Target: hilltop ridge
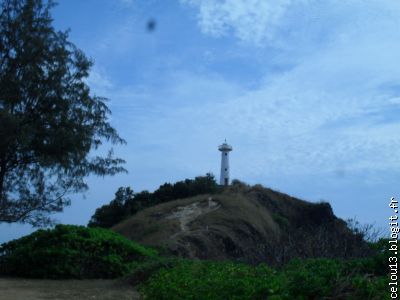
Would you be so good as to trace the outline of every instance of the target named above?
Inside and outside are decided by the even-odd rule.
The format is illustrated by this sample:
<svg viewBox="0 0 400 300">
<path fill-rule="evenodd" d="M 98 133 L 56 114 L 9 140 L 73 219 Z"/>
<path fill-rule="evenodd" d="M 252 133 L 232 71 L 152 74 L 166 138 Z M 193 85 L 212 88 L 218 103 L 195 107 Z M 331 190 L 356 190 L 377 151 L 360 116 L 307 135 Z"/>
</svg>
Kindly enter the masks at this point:
<svg viewBox="0 0 400 300">
<path fill-rule="evenodd" d="M 368 249 L 361 236 L 355 234 L 347 227 L 346 222 L 335 216 L 329 203 L 311 203 L 258 185 L 250 186 L 237 181 L 232 185 L 216 193 L 199 195 L 183 199 L 178 199 L 146 208 L 116 225 L 112 229 L 137 242 L 163 249 L 167 253 L 189 258 L 212 259 L 222 260 L 231 259 L 251 263 L 267 262 L 272 265 L 280 265 L 295 257 L 307 258 L 314 257 L 340 257 L 345 258 L 367 256 Z"/>
</svg>

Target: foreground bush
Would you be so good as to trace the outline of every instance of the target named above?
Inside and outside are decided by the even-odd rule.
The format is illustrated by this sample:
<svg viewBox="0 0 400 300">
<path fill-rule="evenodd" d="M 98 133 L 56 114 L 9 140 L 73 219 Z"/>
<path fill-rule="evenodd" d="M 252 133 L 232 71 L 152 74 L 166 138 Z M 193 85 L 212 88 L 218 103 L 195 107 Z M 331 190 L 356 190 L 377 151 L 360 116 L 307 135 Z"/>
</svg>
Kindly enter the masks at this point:
<svg viewBox="0 0 400 300">
<path fill-rule="evenodd" d="M 193 262 L 189 259 L 180 258 L 176 257 L 164 257 L 160 256 L 152 259 L 144 261 L 139 264 L 128 274 L 124 277 L 124 281 L 134 286 L 141 284 L 147 281 L 151 276 L 155 274 L 161 270 L 165 270 L 173 268 L 181 264 Z"/>
<path fill-rule="evenodd" d="M 27 236 L 4 244 L 0 246 L 0 274 L 5 275 L 39 278 L 113 278 L 126 274 L 139 263 L 156 256 L 155 251 L 144 247 L 109 230 L 97 228 L 87 228 L 82 226 L 64 225 L 58 225 L 52 230 L 39 230 Z"/>
<path fill-rule="evenodd" d="M 389 299 L 387 277 L 385 276 L 374 276 L 372 268 L 367 272 L 363 269 L 356 269 L 355 265 L 361 263 L 368 263 L 370 259 L 358 259 L 347 261 L 336 259 L 327 259 L 321 258 L 319 259 L 313 259 L 303 260 L 297 259 L 292 261 L 283 268 L 282 273 L 285 283 L 283 283 L 287 292 L 296 299 L 341 299 L 380 300 Z"/>
<path fill-rule="evenodd" d="M 228 262 L 205 262 L 195 261 L 189 262 L 185 261 L 176 265 L 175 267 L 163 269 L 150 278 L 146 284 L 142 287 L 142 292 L 150 299 L 168 300 L 181 299 L 219 299 L 223 300 L 230 299 L 244 300 L 249 299 L 278 299 L 271 296 L 281 291 L 280 282 L 272 269 L 264 265 L 256 267 L 247 265 Z"/>
<path fill-rule="evenodd" d="M 349 262 L 332 259 L 316 259 L 302 260 L 298 259 L 291 262 L 278 271 L 272 269 L 264 265 L 253 266 L 228 262 L 213 262 L 189 261 L 175 262 L 160 269 L 160 264 L 147 266 L 144 279 L 145 284 L 141 286 L 141 291 L 147 299 L 174 300 L 186 299 L 211 300 L 247 299 L 292 300 L 329 299 L 380 300 L 389 299 L 387 276 L 375 276 L 370 273 L 363 272 L 359 269 L 349 269 Z M 149 273 L 153 270 L 158 270 L 147 280 Z"/>
</svg>

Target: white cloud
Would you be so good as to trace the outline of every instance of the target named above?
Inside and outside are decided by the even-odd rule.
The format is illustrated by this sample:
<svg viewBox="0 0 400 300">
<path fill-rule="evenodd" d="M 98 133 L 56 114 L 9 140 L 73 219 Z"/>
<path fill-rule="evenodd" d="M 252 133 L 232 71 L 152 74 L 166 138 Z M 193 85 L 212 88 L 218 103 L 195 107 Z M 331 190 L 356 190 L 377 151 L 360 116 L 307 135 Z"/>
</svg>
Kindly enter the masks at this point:
<svg viewBox="0 0 400 300">
<path fill-rule="evenodd" d="M 226 34 L 232 30 L 236 36 L 243 40 L 247 41 L 251 40 L 258 43 L 271 37 L 275 28 L 279 23 L 289 5 L 294 1 L 290 0 L 277 0 L 273 1 L 257 0 L 226 0 L 222 1 L 204 0 L 181 0 L 182 3 L 189 4 L 199 9 L 198 19 L 200 27 L 204 33 L 216 36 L 221 36 Z"/>
<path fill-rule="evenodd" d="M 243 41 L 259 43 L 269 39 L 283 46 L 280 59 L 297 62 L 292 68 L 282 73 L 264 69 L 265 79 L 256 87 L 230 82 L 223 73 L 216 73 L 211 64 L 200 73 L 184 70 L 168 69 L 162 74 L 163 82 L 144 83 L 140 86 L 125 87 L 109 85 L 104 75 L 95 74 L 93 81 L 103 85 L 112 101 L 113 119 L 128 143 L 141 145 L 133 160 L 140 164 L 147 163 L 172 168 L 187 169 L 196 174 L 209 170 L 217 165 L 216 149 L 210 147 L 219 143 L 226 137 L 234 146 L 235 167 L 238 178 L 260 177 L 264 174 L 287 175 L 309 175 L 334 173 L 340 170 L 351 172 L 399 170 L 400 162 L 395 150 L 400 147 L 397 137 L 400 127 L 398 120 L 388 120 L 388 111 L 398 108 L 398 94 L 386 90 L 386 86 L 400 81 L 400 70 L 396 64 L 400 46 L 398 9 L 387 1 L 380 7 L 373 1 L 366 3 L 355 0 L 348 3 L 334 6 L 332 0 L 312 6 L 311 1 L 246 1 L 183 1 L 199 8 L 199 23 L 204 33 L 216 35 L 233 33 Z M 121 37 L 118 32 L 112 37 L 120 40 L 122 52 L 130 48 L 122 46 L 133 37 L 129 21 L 121 28 Z M 212 51 L 212 63 L 224 59 L 218 51 Z M 257 55 L 270 59 L 267 52 L 260 50 Z M 298 15 L 301 4 L 304 9 L 304 15 Z M 235 51 L 244 51 L 239 47 Z M 164 159 L 155 159 L 161 155 Z"/>
<path fill-rule="evenodd" d="M 339 1 L 333 0 L 318 1 L 314 0 L 223 0 L 219 1 L 207 0 L 180 0 L 181 3 L 191 6 L 197 10 L 198 25 L 203 33 L 218 37 L 232 35 L 244 42 L 261 46 L 267 45 L 287 50 L 294 50 L 298 53 L 309 53 L 315 49 L 315 44 L 319 47 L 329 46 L 333 38 L 336 43 L 341 35 L 346 35 L 346 30 L 361 30 L 370 23 L 381 20 L 397 18 L 400 8 L 399 2 L 390 0 L 372 0 L 368 1 L 360 0 Z"/>
<path fill-rule="evenodd" d="M 396 105 L 398 95 L 388 95 L 385 85 L 400 81 L 400 70 L 397 65 L 400 48 L 400 37 L 397 31 L 399 20 L 395 9 L 390 13 L 387 5 L 373 16 L 370 2 L 366 7 L 358 6 L 356 27 L 344 5 L 336 9 L 337 16 L 334 20 L 343 19 L 335 28 L 330 30 L 323 19 L 325 33 L 331 36 L 328 43 L 312 45 L 313 51 L 305 55 L 301 52 L 297 65 L 292 69 L 280 74 L 266 72 L 266 81 L 256 88 L 244 90 L 218 76 L 207 78 L 208 74 L 201 76 L 185 73 L 184 80 L 171 80 L 166 88 L 148 97 L 168 96 L 171 106 L 165 105 L 157 118 L 144 118 L 138 130 L 143 133 L 140 138 L 144 143 L 154 141 L 165 148 L 171 166 L 184 164 L 189 161 L 188 169 L 201 170 L 215 154 L 215 149 L 209 149 L 210 145 L 216 145 L 225 137 L 233 144 L 236 173 L 246 178 L 265 174 L 286 175 L 319 175 L 334 174 L 339 169 L 347 172 L 382 171 L 397 171 L 400 167 L 400 158 L 398 154 L 400 121 L 389 120 L 388 111 Z M 207 1 L 190 3 L 200 6 L 204 5 L 219 12 L 227 10 L 225 6 Z M 234 11 L 222 16 L 222 20 L 234 20 L 238 25 Z M 225 1 L 225 5 L 231 6 L 239 11 L 245 7 L 235 8 L 233 2 Z M 221 25 L 209 23 L 218 31 Z M 188 102 L 173 101 L 174 97 Z M 193 161 L 189 158 L 193 155 L 199 158 Z M 354 9 L 354 3 L 362 3 L 355 1 L 348 8 Z M 372 16 L 363 21 L 361 16 Z M 151 131 L 151 138 L 145 135 Z M 313 37 L 316 31 L 310 30 Z M 339 11 L 344 17 L 340 19 Z"/>
<path fill-rule="evenodd" d="M 273 174 L 281 176 L 292 175 L 309 175 L 334 173 L 339 169 L 345 169 L 349 172 L 395 170 L 400 167 L 400 161 L 396 155 L 400 143 L 396 136 L 400 129 L 400 123 L 382 124 L 374 124 L 374 120 L 368 120 L 367 114 L 374 102 L 374 96 L 358 101 L 334 92 L 323 94 L 316 90 L 302 91 L 301 83 L 285 91 L 288 79 L 283 77 L 271 86 L 265 86 L 255 91 L 249 91 L 239 97 L 233 97 L 221 93 L 221 102 L 208 102 L 193 104 L 193 99 L 187 99 L 192 105 L 172 105 L 168 110 L 165 106 L 155 115 L 143 117 L 132 137 L 146 144 L 152 145 L 155 156 L 163 148 L 163 155 L 169 159 L 160 163 L 173 168 L 180 166 L 197 173 L 204 168 L 211 168 L 217 157 L 215 146 L 226 137 L 234 146 L 234 166 L 236 176 L 243 178 Z M 214 81 L 213 88 L 227 83 Z M 194 83 L 199 79 L 194 77 Z M 293 76 L 300 75 L 293 72 Z"/>
</svg>

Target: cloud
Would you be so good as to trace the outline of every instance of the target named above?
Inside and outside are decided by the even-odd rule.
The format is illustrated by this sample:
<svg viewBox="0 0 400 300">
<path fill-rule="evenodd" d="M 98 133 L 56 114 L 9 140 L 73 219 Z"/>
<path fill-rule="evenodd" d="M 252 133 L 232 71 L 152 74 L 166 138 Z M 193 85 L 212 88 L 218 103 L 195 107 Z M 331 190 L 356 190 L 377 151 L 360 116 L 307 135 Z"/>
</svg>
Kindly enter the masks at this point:
<svg viewBox="0 0 400 300">
<path fill-rule="evenodd" d="M 265 39 L 271 38 L 274 33 L 275 28 L 279 23 L 286 11 L 293 1 L 291 0 L 277 0 L 273 1 L 257 0 L 226 0 L 222 1 L 202 0 L 181 0 L 181 2 L 193 6 L 199 10 L 198 18 L 199 26 L 204 33 L 216 36 L 222 36 L 232 32 L 240 39 L 247 41 L 252 41 L 259 43 Z"/>
<path fill-rule="evenodd" d="M 369 1 L 353 0 L 339 2 L 335 0 L 318 1 L 314 0 L 224 0 L 220 1 L 204 0 L 180 0 L 180 2 L 193 8 L 197 11 L 198 26 L 204 34 L 216 37 L 226 37 L 233 36 L 244 43 L 259 46 L 269 46 L 283 50 L 309 54 L 316 50 L 315 46 L 319 47 L 330 46 L 332 41 L 334 41 L 348 30 L 359 30 L 378 20 L 392 19 L 397 18 L 400 8 L 399 2 L 388 0 L 373 0 Z"/>
<path fill-rule="evenodd" d="M 173 171 L 179 169 L 195 174 L 212 170 L 217 171 L 218 159 L 216 147 L 225 137 L 233 144 L 236 173 L 240 178 L 263 178 L 272 174 L 280 176 L 311 176 L 344 173 L 396 171 L 400 166 L 396 148 L 400 147 L 398 136 L 400 125 L 398 121 L 400 90 L 395 84 L 400 81 L 400 69 L 395 65 L 400 48 L 398 9 L 388 2 L 362 2 L 355 0 L 339 5 L 330 1 L 314 3 L 310 1 L 252 1 L 247 5 L 241 1 L 183 1 L 199 9 L 199 25 L 205 34 L 220 36 L 232 34 L 244 42 L 257 45 L 266 40 L 279 46 L 281 50 L 277 56 L 271 56 L 267 49 L 245 48 L 232 43 L 232 51 L 240 53 L 247 51 L 248 63 L 260 62 L 258 68 L 263 77 L 254 85 L 245 85 L 253 78 L 250 72 L 238 80 L 230 81 L 228 72 L 237 68 L 234 57 L 227 58 L 218 48 L 204 51 L 212 59 L 200 70 L 194 71 L 191 65 L 179 64 L 162 69 L 156 80 L 128 86 L 114 85 L 103 72 L 96 70 L 91 82 L 98 85 L 112 101 L 113 121 L 132 149 L 127 157 L 137 166 L 145 163 L 150 167 Z M 290 68 L 276 71 L 261 62 L 274 59 L 292 63 Z M 122 35 L 114 34 L 125 43 L 124 34 L 131 36 L 129 21 L 121 29 Z M 218 71 L 213 67 L 223 60 L 230 67 L 229 71 Z M 158 63 L 169 63 L 162 56 Z M 257 59 L 251 60 L 253 52 Z M 155 159 L 161 155 L 164 159 Z"/>
<path fill-rule="evenodd" d="M 328 27 L 327 18 L 323 18 L 313 26 L 321 25 L 330 39 L 323 43 L 316 42 L 317 29 L 301 30 L 304 35 L 300 40 L 306 40 L 311 52 L 296 51 L 297 62 L 292 68 L 283 72 L 272 72 L 268 69 L 264 69 L 265 79 L 256 87 L 244 87 L 210 71 L 201 75 L 186 71 L 177 76 L 177 71 L 165 77 L 170 78 L 160 90 L 148 92 L 148 99 L 168 99 L 162 104 L 154 103 L 153 109 L 159 108 L 157 115 L 142 116 L 141 121 L 136 130 L 141 133 L 137 139 L 155 146 L 154 151 L 162 148 L 172 169 L 176 164 L 193 171 L 211 167 L 210 161 L 215 162 L 216 150 L 210 147 L 226 138 L 233 144 L 236 174 L 244 178 L 258 178 L 272 174 L 280 176 L 294 175 L 298 176 L 335 175 L 341 169 L 351 174 L 367 172 L 396 172 L 400 167 L 400 159 L 397 153 L 400 146 L 400 121 L 391 115 L 400 113 L 398 102 L 400 92 L 390 86 L 400 81 L 400 71 L 396 63 L 400 47 L 400 37 L 396 29 L 398 25 L 397 11 L 388 4 L 380 8 L 371 4 L 362 7 L 361 2 L 354 1 L 351 5 L 343 5 L 335 9 L 332 19 L 342 21 Z M 203 1 L 190 4 L 226 13 L 227 9 L 234 2 L 224 1 L 225 5 Z M 251 22 L 243 23 L 232 17 L 221 14 L 220 18 L 225 22 L 233 22 L 230 26 L 252 26 Z M 214 28 L 225 34 L 223 25 L 213 24 Z M 331 12 L 321 11 L 322 16 L 329 16 Z M 236 10 L 243 10 L 250 16 L 244 5 Z M 272 24 L 277 24 L 278 17 L 274 17 Z M 257 13 L 253 23 L 257 23 Z M 361 16 L 369 16 L 364 21 Z M 221 59 L 217 55 L 214 60 Z M 373 10 L 380 9 L 373 14 Z"/>
<path fill-rule="evenodd" d="M 243 92 L 241 96 L 232 96 L 225 87 L 227 83 L 222 80 L 215 80 L 207 83 L 214 89 L 220 87 L 219 101 L 194 101 L 198 95 L 187 96 L 188 105 L 172 101 L 170 107 L 155 105 L 151 110 L 147 108 L 147 115 L 142 115 L 130 137 L 134 140 L 139 140 L 144 145 L 153 145 L 147 154 L 156 157 L 162 151 L 167 160 L 163 161 L 155 160 L 154 163 L 173 169 L 179 166 L 189 172 L 197 173 L 204 169 L 215 168 L 217 156 L 216 147 L 225 137 L 234 145 L 234 163 L 236 176 L 243 178 L 256 177 L 273 174 L 281 176 L 298 175 L 332 174 L 343 168 L 348 172 L 379 171 L 397 170 L 400 166 L 400 160 L 396 158 L 396 151 L 400 146 L 399 140 L 395 138 L 400 129 L 400 123 L 375 123 L 375 119 L 367 119 L 371 110 L 381 111 L 374 107 L 376 94 L 359 101 L 351 95 L 346 97 L 329 89 L 324 93 L 320 91 L 320 85 L 312 89 L 302 90 L 302 80 L 295 85 L 290 83 L 292 78 L 301 76 L 304 71 L 299 70 L 278 79 L 272 84 L 263 86 L 256 90 Z M 195 76 L 191 77 L 187 74 L 187 88 L 203 80 Z M 185 89 L 180 82 L 179 89 Z M 303 77 L 304 83 L 310 78 Z M 151 99 L 157 95 L 147 95 Z M 203 81 L 203 88 L 207 88 Z"/>
</svg>

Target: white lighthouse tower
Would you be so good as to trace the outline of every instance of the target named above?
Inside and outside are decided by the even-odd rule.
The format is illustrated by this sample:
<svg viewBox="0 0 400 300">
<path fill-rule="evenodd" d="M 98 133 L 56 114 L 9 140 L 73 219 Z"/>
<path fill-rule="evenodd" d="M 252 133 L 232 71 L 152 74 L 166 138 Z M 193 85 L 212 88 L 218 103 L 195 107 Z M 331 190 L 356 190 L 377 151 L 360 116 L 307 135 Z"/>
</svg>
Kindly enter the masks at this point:
<svg viewBox="0 0 400 300">
<path fill-rule="evenodd" d="M 232 151 L 232 146 L 231 146 L 226 143 L 226 138 L 224 143 L 218 147 L 218 150 L 221 151 L 221 168 L 220 181 L 220 185 L 229 185 L 229 152 Z"/>
</svg>

